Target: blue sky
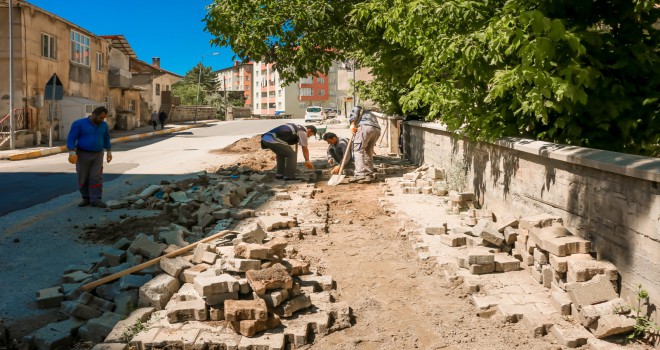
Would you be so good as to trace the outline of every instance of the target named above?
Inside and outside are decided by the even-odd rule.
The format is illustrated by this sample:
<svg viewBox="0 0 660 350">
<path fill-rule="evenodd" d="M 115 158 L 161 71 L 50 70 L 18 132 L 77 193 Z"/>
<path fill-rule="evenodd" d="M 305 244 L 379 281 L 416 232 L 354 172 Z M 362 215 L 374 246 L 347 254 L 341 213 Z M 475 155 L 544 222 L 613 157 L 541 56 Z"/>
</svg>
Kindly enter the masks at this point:
<svg viewBox="0 0 660 350">
<path fill-rule="evenodd" d="M 84 28 L 97 35 L 106 35 L 123 34 L 136 53 L 139 59 L 151 63 L 152 57 L 161 57 L 161 68 L 183 75 L 201 60 L 203 54 L 203 62 L 205 66 L 212 66 L 214 70 L 231 66 L 233 53 L 229 47 L 218 48 L 209 43 L 212 35 L 204 31 L 203 19 L 206 13 L 205 6 L 211 3 L 211 0 L 85 0 L 26 0 L 30 3 Z M 216 51 L 220 55 L 213 56 Z"/>
</svg>

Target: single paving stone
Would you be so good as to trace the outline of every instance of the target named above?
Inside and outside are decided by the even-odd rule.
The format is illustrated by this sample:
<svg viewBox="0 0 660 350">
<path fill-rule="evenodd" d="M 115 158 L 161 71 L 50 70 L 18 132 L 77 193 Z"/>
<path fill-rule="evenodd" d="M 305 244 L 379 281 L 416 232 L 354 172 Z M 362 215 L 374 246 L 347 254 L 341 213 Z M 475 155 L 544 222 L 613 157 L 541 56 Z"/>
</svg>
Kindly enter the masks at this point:
<svg viewBox="0 0 660 350">
<path fill-rule="evenodd" d="M 487 248 L 476 247 L 471 249 L 467 251 L 468 264 L 473 265 L 475 264 L 480 265 L 485 265 L 494 264 L 495 257 L 491 250 Z M 494 265 L 493 268 L 494 270 Z"/>
<path fill-rule="evenodd" d="M 157 276 L 148 282 L 139 289 L 139 305 L 143 307 L 152 306 L 158 310 L 162 310 L 172 296 L 180 287 L 180 282 L 171 276 L 166 274 L 162 274 Z"/>
<path fill-rule="evenodd" d="M 453 247 L 458 247 L 466 245 L 466 236 L 463 234 L 458 234 L 453 233 L 449 234 L 444 234 L 440 236 L 439 237 L 440 242 L 448 246 Z"/>
<path fill-rule="evenodd" d="M 566 273 L 568 270 L 568 261 L 581 260 L 585 260 L 589 261 L 593 259 L 590 254 L 573 254 L 568 256 L 562 257 L 557 256 L 553 254 L 549 254 L 549 262 L 552 267 L 558 272 L 562 273 Z"/>
<path fill-rule="evenodd" d="M 37 308 L 42 309 L 51 308 L 60 306 L 60 304 L 64 299 L 64 294 L 61 286 L 43 289 L 37 292 Z"/>
<path fill-rule="evenodd" d="M 547 214 L 543 214 L 526 217 L 519 219 L 518 227 L 524 229 L 541 228 L 550 226 L 554 224 L 562 224 L 564 220 L 560 217 Z"/>
<path fill-rule="evenodd" d="M 101 311 L 81 303 L 74 301 L 66 301 L 61 303 L 62 312 L 75 317 L 86 320 L 92 319 L 98 317 L 99 317 L 104 313 Z"/>
<path fill-rule="evenodd" d="M 169 275 L 175 278 L 178 278 L 181 272 L 186 269 L 193 267 L 193 265 L 182 257 L 175 257 L 173 258 L 165 258 L 160 260 L 159 264 L 162 270 Z"/>
<path fill-rule="evenodd" d="M 255 299 L 253 300 L 227 300 L 224 304 L 224 314 L 225 320 L 230 321 L 255 320 L 266 320 L 268 317 L 268 309 L 264 299 Z"/>
<path fill-rule="evenodd" d="M 73 339 L 71 333 L 67 332 L 63 332 L 56 330 L 51 327 L 52 323 L 39 329 L 33 333 L 34 344 L 37 349 L 42 350 L 70 349 L 73 344 Z"/>
<path fill-rule="evenodd" d="M 495 271 L 498 272 L 507 272 L 520 270 L 520 261 L 509 255 L 504 253 L 499 253 L 494 255 Z"/>
<path fill-rule="evenodd" d="M 553 225 L 553 226 L 537 229 L 531 229 L 529 232 L 529 239 L 531 239 L 542 249 L 557 256 L 565 256 L 573 254 L 585 254 L 589 253 L 591 246 L 591 242 L 587 240 L 571 234 L 564 226 L 558 225 Z"/>
<path fill-rule="evenodd" d="M 101 252 L 102 256 L 106 258 L 108 262 L 109 266 L 117 266 L 124 262 L 126 258 L 126 251 L 121 249 L 120 249 L 109 248 L 105 249 Z"/>
<path fill-rule="evenodd" d="M 567 278 L 569 282 L 585 282 L 599 274 L 603 274 L 611 281 L 618 281 L 618 270 L 615 265 L 608 261 L 600 260 L 589 260 L 583 259 L 579 260 L 571 259 L 567 261 Z"/>
<path fill-rule="evenodd" d="M 297 276 L 311 273 L 310 272 L 310 263 L 295 259 L 282 259 L 281 264 L 286 267 L 288 273 L 292 276 Z"/>
<path fill-rule="evenodd" d="M 470 264 L 468 268 L 471 274 L 479 275 L 483 274 L 487 274 L 495 272 L 495 264 L 496 263 L 492 262 L 491 263 L 483 264 Z"/>
<path fill-rule="evenodd" d="M 577 316 L 578 321 L 585 327 L 589 327 L 601 317 L 608 315 L 625 314 L 630 313 L 630 308 L 626 302 L 626 301 L 621 298 L 617 298 L 606 302 L 594 305 L 586 305 L 582 307 Z"/>
<path fill-rule="evenodd" d="M 187 283 L 194 283 L 194 278 L 201 274 L 203 272 L 210 268 L 210 265 L 201 263 L 196 265 L 192 267 L 184 270 L 182 274 L 181 273 L 179 277 L 182 282 Z"/>
<path fill-rule="evenodd" d="M 335 287 L 333 279 L 331 275 L 303 275 L 298 277 L 301 279 L 300 285 L 303 287 L 307 286 L 311 286 L 314 288 L 314 292 L 331 291 Z"/>
<path fill-rule="evenodd" d="M 279 228 L 291 228 L 297 226 L 297 220 L 291 217 L 278 215 L 271 215 L 269 216 L 262 216 L 258 217 L 257 222 L 264 230 L 268 231 L 272 231 Z"/>
<path fill-rule="evenodd" d="M 556 311 L 562 315 L 571 315 L 571 305 L 572 303 L 566 292 L 559 290 L 555 290 L 551 292 L 550 302 Z"/>
<path fill-rule="evenodd" d="M 196 299 L 181 301 L 173 299 L 166 305 L 165 309 L 168 320 L 171 323 L 176 323 L 190 321 L 194 320 L 199 321 L 204 321 L 208 319 L 206 304 L 204 300 L 200 298 L 201 299 Z"/>
<path fill-rule="evenodd" d="M 602 339 L 613 335 L 624 334 L 631 332 L 636 324 L 636 319 L 622 315 L 615 315 L 606 315 L 602 316 L 596 321 L 591 324 L 589 328 L 594 336 L 599 339 Z"/>
<path fill-rule="evenodd" d="M 552 325 L 551 332 L 559 344 L 565 346 L 569 348 L 575 348 L 580 347 L 586 344 L 588 339 L 594 337 L 590 332 L 583 328 L 578 326 L 570 327 L 565 327 L 557 325 Z"/>
<path fill-rule="evenodd" d="M 155 336 L 152 343 L 152 347 L 156 349 L 185 349 L 195 342 L 196 339 L 200 332 L 200 329 L 196 329 L 192 328 L 188 329 L 168 328 L 162 328 Z"/>
<path fill-rule="evenodd" d="M 120 278 L 120 290 L 126 290 L 139 288 L 148 282 L 153 278 L 151 274 L 143 275 L 134 275 L 125 275 Z"/>
<path fill-rule="evenodd" d="M 184 247 L 190 244 L 185 241 L 183 231 L 179 230 L 169 230 L 167 231 L 163 231 L 159 233 L 159 238 L 164 241 L 168 245 L 174 245 L 180 247 Z"/>
<path fill-rule="evenodd" d="M 310 307 L 312 304 L 310 297 L 307 295 L 304 294 L 297 296 L 286 301 L 281 304 L 278 312 L 281 316 L 286 317 L 290 317 L 296 312 L 303 309 Z"/>
<path fill-rule="evenodd" d="M 248 338 L 254 337 L 256 333 L 262 332 L 270 329 L 278 327 L 281 323 L 280 319 L 277 315 L 269 314 L 267 320 L 246 320 L 231 322 L 230 323 L 235 331 Z M 239 347 L 240 350 L 240 344 Z"/>
<path fill-rule="evenodd" d="M 87 340 L 97 343 L 103 342 L 105 338 L 109 335 L 119 320 L 120 321 L 123 316 L 112 312 L 105 312 L 103 315 L 97 318 L 89 320 L 86 325 L 87 333 Z"/>
<path fill-rule="evenodd" d="M 267 260 L 272 258 L 274 253 L 273 250 L 265 246 L 258 244 L 240 243 L 234 247 L 235 251 L 235 256 L 247 259 Z"/>
<path fill-rule="evenodd" d="M 150 240 L 148 236 L 141 233 L 134 241 L 128 249 L 128 251 L 134 254 L 139 254 L 149 259 L 153 259 L 160 256 L 161 254 L 167 246 L 166 244 L 154 242 L 155 241 Z"/>
<path fill-rule="evenodd" d="M 284 266 L 280 264 L 276 264 L 269 268 L 261 270 L 251 270 L 246 272 L 247 279 L 253 291 L 259 295 L 265 294 L 267 289 L 289 289 L 293 287 L 293 280 L 286 270 Z"/>
<path fill-rule="evenodd" d="M 582 282 L 566 283 L 566 290 L 569 297 L 576 307 L 582 308 L 583 306 L 597 304 L 618 298 L 618 295 L 608 277 L 604 275 L 598 275 L 587 282 Z"/>
<path fill-rule="evenodd" d="M 66 274 L 61 277 L 61 282 L 64 283 L 79 283 L 87 279 L 92 277 L 92 275 L 90 274 L 85 273 L 81 271 L 76 271 Z"/>
<path fill-rule="evenodd" d="M 227 293 L 236 293 L 241 289 L 237 279 L 228 274 L 222 274 L 218 276 L 207 276 L 201 275 L 194 278 L 194 285 L 195 289 L 199 294 L 200 296 L 205 297 L 216 294 Z"/>
</svg>

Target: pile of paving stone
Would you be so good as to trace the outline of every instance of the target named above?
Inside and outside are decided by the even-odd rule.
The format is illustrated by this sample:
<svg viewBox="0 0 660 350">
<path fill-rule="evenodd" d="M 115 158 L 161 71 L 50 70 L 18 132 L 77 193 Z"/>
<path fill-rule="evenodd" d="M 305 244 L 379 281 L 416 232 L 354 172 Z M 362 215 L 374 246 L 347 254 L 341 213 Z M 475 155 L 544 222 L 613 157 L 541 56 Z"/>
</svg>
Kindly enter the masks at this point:
<svg viewBox="0 0 660 350">
<path fill-rule="evenodd" d="M 636 322 L 634 318 L 629 316 L 630 306 L 618 295 L 619 275 L 616 266 L 607 260 L 595 260 L 591 253 L 591 242 L 573 234 L 564 226 L 561 218 L 545 214 L 519 218 L 498 218 L 491 210 L 475 208 L 475 194 L 470 192 L 447 191 L 441 172 L 434 168 L 425 166 L 405 175 L 401 178 L 389 180 L 384 192 L 393 194 L 393 187 L 399 187 L 403 193 L 445 195 L 447 213 L 458 215 L 458 224 L 450 228 L 447 224 L 423 228 L 423 234 L 431 235 L 444 245 L 455 248 L 456 265 L 468 271 L 470 275 L 481 275 L 526 270 L 535 282 L 543 286 L 547 292 L 549 302 L 557 316 L 572 316 L 576 324 L 565 324 L 560 317 L 552 317 L 546 312 L 515 301 L 511 304 L 502 303 L 500 297 L 476 296 L 478 306 L 483 299 L 493 303 L 483 305 L 487 308 L 494 304 L 507 321 L 514 322 L 521 320 L 539 337 L 551 332 L 561 344 L 570 347 L 578 347 L 589 342 L 593 349 L 607 348 L 609 343 L 599 343 L 599 339 L 631 332 Z M 479 292 L 479 285 L 471 279 L 469 291 L 473 293 Z M 426 248 L 423 243 L 415 243 L 415 249 Z"/>
<path fill-rule="evenodd" d="M 168 213 L 176 221 L 167 226 L 156 228 L 154 235 L 138 234 L 134 241 L 124 238 L 103 251 L 99 261 L 67 268 L 63 276 L 61 285 L 38 291 L 37 303 L 40 308 L 58 307 L 70 318 L 43 327 L 25 340 L 40 349 L 69 348 L 75 338 L 98 343 L 97 349 L 127 349 L 129 345 L 138 349 L 167 348 L 228 349 L 283 349 L 287 343 L 297 346 L 307 344 L 314 334 L 321 336 L 350 326 L 350 309 L 347 304 L 335 302 L 330 292 L 334 287 L 332 277 L 310 273 L 310 264 L 296 258 L 297 252 L 285 238 L 327 231 L 327 214 L 299 221 L 285 212 L 258 212 L 244 207 L 248 204 L 257 205 L 270 198 L 279 201 L 290 200 L 291 196 L 283 182 L 266 183 L 270 178 L 267 173 L 238 174 L 228 171 L 220 174 L 199 173 L 201 183 L 182 190 L 175 184 L 150 186 L 126 203 L 143 200 Z M 85 284 L 128 269 L 156 258 L 161 259 L 156 263 L 85 292 L 81 287 Z M 313 185 L 306 185 L 303 195 L 314 196 Z M 215 234 L 216 239 L 201 243 L 197 241 Z M 237 231 L 225 231 L 232 227 Z"/>
</svg>

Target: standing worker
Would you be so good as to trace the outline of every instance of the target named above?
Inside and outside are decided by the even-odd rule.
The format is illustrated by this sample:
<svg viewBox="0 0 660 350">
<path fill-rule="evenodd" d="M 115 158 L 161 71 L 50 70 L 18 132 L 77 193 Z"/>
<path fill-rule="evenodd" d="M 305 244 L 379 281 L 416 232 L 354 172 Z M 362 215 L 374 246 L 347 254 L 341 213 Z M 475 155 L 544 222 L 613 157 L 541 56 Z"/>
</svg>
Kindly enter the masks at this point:
<svg viewBox="0 0 660 350">
<path fill-rule="evenodd" d="M 356 126 L 356 120 L 358 113 L 363 107 L 355 106 L 352 111 L 349 119 L 351 126 L 351 130 L 355 135 L 353 143 L 353 148 L 355 160 L 355 176 L 349 182 L 369 183 L 375 180 L 375 170 L 373 162 L 374 150 L 375 145 L 380 135 L 381 131 L 379 124 L 375 115 L 369 110 L 364 110 L 358 124 Z"/>
<path fill-rule="evenodd" d="M 349 140 L 346 138 L 339 138 L 336 134 L 331 132 L 327 132 L 321 138 L 328 143 L 327 156 L 329 165 L 335 164 L 332 170 L 332 174 L 339 174 L 340 166 L 343 160 L 343 158 L 348 148 Z M 351 169 L 354 167 L 353 156 L 352 153 L 348 159 L 344 169 Z"/>
<path fill-rule="evenodd" d="M 292 149 L 291 145 L 299 144 L 302 148 L 303 155 L 305 160 L 305 167 L 309 169 L 315 169 L 309 158 L 308 142 L 308 138 L 317 133 L 316 127 L 311 125 L 303 126 L 292 123 L 288 123 L 279 126 L 262 135 L 261 140 L 261 149 L 269 149 L 276 154 L 276 160 L 277 164 L 275 177 L 279 179 L 290 180 L 295 180 L 297 168 L 297 152 Z"/>
<path fill-rule="evenodd" d="M 168 116 L 164 109 L 161 109 L 160 114 L 159 112 L 158 118 L 160 122 L 161 126 L 161 130 L 163 130 L 165 125 L 166 120 Z"/>
<path fill-rule="evenodd" d="M 75 121 L 72 125 L 68 135 L 67 146 L 69 150 L 68 162 L 76 165 L 76 169 L 80 193 L 82 194 L 82 201 L 77 205 L 80 207 L 91 205 L 92 207 L 105 208 L 106 204 L 102 200 L 103 150 L 107 150 L 107 162 L 111 163 L 112 157 L 108 124 L 105 121 L 108 112 L 105 107 L 98 107 L 92 111 L 92 115 Z"/>
</svg>

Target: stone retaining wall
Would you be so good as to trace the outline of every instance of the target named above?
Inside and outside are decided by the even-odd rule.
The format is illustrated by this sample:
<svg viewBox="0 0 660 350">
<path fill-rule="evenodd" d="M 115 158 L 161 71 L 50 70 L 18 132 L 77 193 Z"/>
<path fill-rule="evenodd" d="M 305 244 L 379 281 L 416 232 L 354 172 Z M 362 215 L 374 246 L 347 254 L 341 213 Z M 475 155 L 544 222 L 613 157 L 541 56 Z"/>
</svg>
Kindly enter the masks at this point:
<svg viewBox="0 0 660 350">
<path fill-rule="evenodd" d="M 415 163 L 439 166 L 454 174 L 464 174 L 465 190 L 474 191 L 480 204 L 494 212 L 520 216 L 547 213 L 563 217 L 566 226 L 575 234 L 592 241 L 592 250 L 598 258 L 612 261 L 619 269 L 622 279 L 622 296 L 633 302 L 638 283 L 651 293 L 651 304 L 660 305 L 660 159 L 516 138 L 499 140 L 493 143 L 475 143 L 462 138 L 454 138 L 439 124 L 414 121 L 403 124 L 404 155 Z"/>
<path fill-rule="evenodd" d="M 194 120 L 195 116 L 195 112 L 197 109 L 197 121 L 201 120 L 216 119 L 219 113 L 218 109 L 214 107 L 202 106 L 197 107 L 193 106 L 173 106 L 171 110 L 170 116 L 168 118 L 167 123 L 172 123 L 186 121 L 190 121 Z"/>
</svg>

